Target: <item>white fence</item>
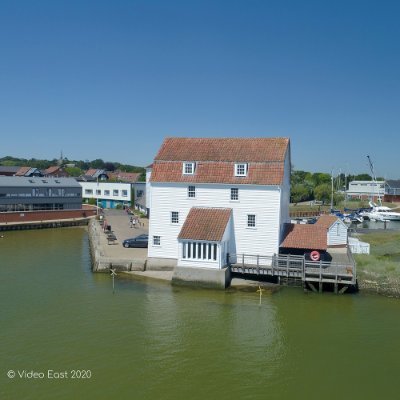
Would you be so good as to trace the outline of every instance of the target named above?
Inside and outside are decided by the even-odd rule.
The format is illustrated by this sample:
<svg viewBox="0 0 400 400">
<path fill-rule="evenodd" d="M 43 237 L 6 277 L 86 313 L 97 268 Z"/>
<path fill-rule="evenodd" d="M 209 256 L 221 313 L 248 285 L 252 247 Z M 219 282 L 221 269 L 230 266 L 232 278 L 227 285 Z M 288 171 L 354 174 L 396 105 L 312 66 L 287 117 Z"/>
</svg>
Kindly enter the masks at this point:
<svg viewBox="0 0 400 400">
<path fill-rule="evenodd" d="M 353 254 L 370 254 L 370 244 L 365 242 L 362 242 L 358 239 L 349 237 L 348 240 L 348 245 L 350 249 Z"/>
</svg>

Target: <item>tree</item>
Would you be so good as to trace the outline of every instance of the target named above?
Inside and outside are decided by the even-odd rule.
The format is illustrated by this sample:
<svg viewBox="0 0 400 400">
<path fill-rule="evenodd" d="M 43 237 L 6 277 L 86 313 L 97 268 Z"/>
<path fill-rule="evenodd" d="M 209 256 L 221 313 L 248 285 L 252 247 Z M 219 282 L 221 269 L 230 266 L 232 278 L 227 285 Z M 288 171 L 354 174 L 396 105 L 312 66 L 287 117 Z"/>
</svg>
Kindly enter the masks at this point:
<svg viewBox="0 0 400 400">
<path fill-rule="evenodd" d="M 76 167 L 68 167 L 64 169 L 69 175 L 73 177 L 77 177 L 81 175 L 82 175 L 82 170 L 80 168 Z"/>
<path fill-rule="evenodd" d="M 311 191 L 306 185 L 302 184 L 296 184 L 292 186 L 291 191 L 291 201 L 292 203 L 296 203 L 310 199 L 311 195 Z"/>
<path fill-rule="evenodd" d="M 315 199 L 324 202 L 329 202 L 331 198 L 331 185 L 327 184 L 328 183 L 324 183 L 315 187 L 314 192 Z"/>
<path fill-rule="evenodd" d="M 114 170 L 115 172 L 116 167 L 114 163 L 110 162 L 105 162 L 104 167 L 105 170 L 113 172 Z"/>
<path fill-rule="evenodd" d="M 105 164 L 103 160 L 101 159 L 97 159 L 90 162 L 90 168 L 99 169 L 103 169 L 105 168 Z"/>
</svg>

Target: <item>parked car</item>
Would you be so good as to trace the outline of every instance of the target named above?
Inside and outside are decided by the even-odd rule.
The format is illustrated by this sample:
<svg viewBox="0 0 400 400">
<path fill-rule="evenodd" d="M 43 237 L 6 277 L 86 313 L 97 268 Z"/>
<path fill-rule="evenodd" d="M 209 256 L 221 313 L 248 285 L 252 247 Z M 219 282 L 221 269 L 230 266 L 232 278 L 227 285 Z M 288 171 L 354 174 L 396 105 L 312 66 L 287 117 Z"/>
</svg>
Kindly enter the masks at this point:
<svg viewBox="0 0 400 400">
<path fill-rule="evenodd" d="M 137 237 L 125 239 L 122 244 L 123 244 L 123 247 L 128 248 L 132 247 L 137 248 L 147 248 L 148 246 L 148 235 L 146 234 L 142 234 L 138 236 Z"/>
</svg>

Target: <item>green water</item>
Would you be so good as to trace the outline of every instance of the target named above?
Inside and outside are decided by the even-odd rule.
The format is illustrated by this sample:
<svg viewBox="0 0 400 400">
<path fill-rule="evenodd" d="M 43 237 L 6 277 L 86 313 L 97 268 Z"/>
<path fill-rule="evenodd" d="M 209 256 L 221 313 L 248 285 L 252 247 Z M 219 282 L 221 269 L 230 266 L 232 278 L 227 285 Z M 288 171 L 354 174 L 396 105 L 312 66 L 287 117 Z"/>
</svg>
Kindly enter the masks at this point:
<svg viewBox="0 0 400 400">
<path fill-rule="evenodd" d="M 272 295 L 264 295 L 260 308 L 257 293 L 207 291 L 172 287 L 168 284 L 140 281 L 118 277 L 114 295 L 109 275 L 91 274 L 87 235 L 82 228 L 52 230 L 9 232 L 0 241 L 0 399 L 317 399 L 364 399 L 399 398 L 400 384 L 400 301 L 377 296 L 363 295 L 304 294 L 301 290 L 288 288 Z M 24 370 L 45 373 L 44 379 L 19 378 L 18 373 Z M 71 379 L 71 370 L 91 370 L 91 379 Z M 67 371 L 68 379 L 47 379 L 48 370 Z M 6 376 L 10 369 L 18 374 L 13 380 Z"/>
</svg>

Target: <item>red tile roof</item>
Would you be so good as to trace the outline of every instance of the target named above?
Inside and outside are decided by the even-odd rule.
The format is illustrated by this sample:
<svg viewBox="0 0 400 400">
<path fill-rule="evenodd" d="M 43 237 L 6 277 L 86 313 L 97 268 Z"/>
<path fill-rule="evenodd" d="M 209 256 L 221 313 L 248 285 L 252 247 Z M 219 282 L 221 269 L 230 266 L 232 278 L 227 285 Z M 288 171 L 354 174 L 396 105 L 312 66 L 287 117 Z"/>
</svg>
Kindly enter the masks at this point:
<svg viewBox="0 0 400 400">
<path fill-rule="evenodd" d="M 223 237 L 225 230 L 231 215 L 231 208 L 191 208 L 191 209 L 182 227 L 178 239 L 193 240 L 216 241 L 221 241 Z"/>
<path fill-rule="evenodd" d="M 136 173 L 120 172 L 117 171 L 113 172 L 108 172 L 108 175 L 110 179 L 117 179 L 121 181 L 132 183 L 133 182 L 137 182 L 139 178 L 140 174 L 141 173 Z"/>
<path fill-rule="evenodd" d="M 95 169 L 91 168 L 93 169 L 88 169 L 85 174 L 87 176 L 91 176 L 95 175 L 95 173 L 99 170 Z"/>
<path fill-rule="evenodd" d="M 23 176 L 32 168 L 30 167 L 21 167 L 15 174 L 15 176 Z"/>
<path fill-rule="evenodd" d="M 45 170 L 45 174 L 51 174 L 55 172 L 56 172 L 62 168 L 59 166 L 51 166 Z"/>
<path fill-rule="evenodd" d="M 338 220 L 338 217 L 333 215 L 321 215 L 318 219 L 315 225 L 328 229 Z"/>
<path fill-rule="evenodd" d="M 317 224 L 285 224 L 284 231 L 284 238 L 280 246 L 280 247 L 285 248 L 303 249 L 312 250 L 327 250 L 327 232 L 325 227 L 318 226 Z"/>
<path fill-rule="evenodd" d="M 284 172 L 284 167 L 283 163 L 259 163 L 249 165 L 247 176 L 237 178 L 234 174 L 234 163 L 214 162 L 200 162 L 196 163 L 195 175 L 184 175 L 182 172 L 182 162 L 154 162 L 151 178 L 151 182 L 176 182 L 199 183 L 214 183 L 237 184 L 279 185 L 281 184 Z"/>
<path fill-rule="evenodd" d="M 151 178 L 151 182 L 173 182 L 206 183 L 245 184 L 270 185 L 281 185 L 284 174 L 284 162 L 290 139 L 284 138 L 187 138 L 167 138 L 164 142 L 154 161 Z M 236 177 L 234 171 L 234 163 L 249 163 L 247 177 Z M 184 175 L 182 172 L 184 160 L 196 162 L 194 175 Z"/>
<path fill-rule="evenodd" d="M 284 161 L 286 152 L 289 142 L 289 138 L 166 138 L 154 160 L 157 161 L 211 161 L 240 162 L 259 162 Z"/>
</svg>

